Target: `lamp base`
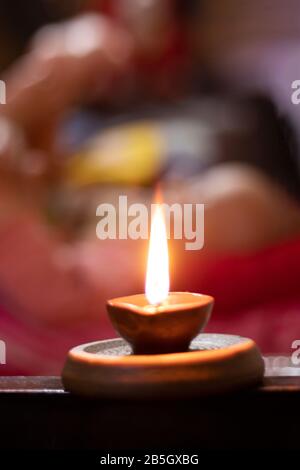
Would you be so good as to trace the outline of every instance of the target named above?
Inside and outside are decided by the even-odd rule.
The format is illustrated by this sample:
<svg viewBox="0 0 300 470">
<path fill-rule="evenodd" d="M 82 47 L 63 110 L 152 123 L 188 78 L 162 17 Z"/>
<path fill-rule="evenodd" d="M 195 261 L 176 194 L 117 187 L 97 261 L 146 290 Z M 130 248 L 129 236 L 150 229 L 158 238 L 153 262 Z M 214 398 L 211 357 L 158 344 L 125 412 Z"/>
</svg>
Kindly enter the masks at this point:
<svg viewBox="0 0 300 470">
<path fill-rule="evenodd" d="M 249 339 L 231 335 L 211 334 L 200 334 L 192 342 L 188 351 L 179 353 L 146 355 L 133 355 L 130 347 L 123 339 L 115 339 L 90 343 L 78 346 L 69 351 L 62 375 L 62 379 L 65 389 L 76 394 L 85 396 L 121 399 L 125 398 L 146 399 L 199 396 L 221 393 L 238 390 L 259 384 L 263 380 L 264 368 L 264 363 L 261 355 L 255 343 Z"/>
</svg>

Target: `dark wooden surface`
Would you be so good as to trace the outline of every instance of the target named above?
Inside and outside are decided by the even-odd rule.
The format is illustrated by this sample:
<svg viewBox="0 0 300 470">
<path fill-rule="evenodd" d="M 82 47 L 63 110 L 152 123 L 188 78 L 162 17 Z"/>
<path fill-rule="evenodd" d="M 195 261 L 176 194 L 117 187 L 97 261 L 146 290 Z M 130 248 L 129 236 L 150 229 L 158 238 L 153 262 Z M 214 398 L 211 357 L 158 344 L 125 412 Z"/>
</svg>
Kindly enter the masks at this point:
<svg viewBox="0 0 300 470">
<path fill-rule="evenodd" d="M 167 449 L 244 448 L 291 448 L 300 447 L 299 427 L 300 419 L 300 377 L 279 377 L 271 376 L 265 378 L 265 383 L 259 387 L 234 394 L 189 400 L 139 401 L 85 400 L 64 392 L 59 377 L 0 377 L 0 448 L 40 449 L 121 449 L 146 448 Z"/>
</svg>

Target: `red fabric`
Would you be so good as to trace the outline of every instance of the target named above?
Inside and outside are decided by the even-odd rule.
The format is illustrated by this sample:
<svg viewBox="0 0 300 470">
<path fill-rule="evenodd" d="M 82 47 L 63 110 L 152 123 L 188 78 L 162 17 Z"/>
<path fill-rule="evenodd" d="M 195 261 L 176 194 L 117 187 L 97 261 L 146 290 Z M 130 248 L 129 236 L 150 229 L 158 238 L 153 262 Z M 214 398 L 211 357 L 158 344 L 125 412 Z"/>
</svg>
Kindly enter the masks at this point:
<svg viewBox="0 0 300 470">
<path fill-rule="evenodd" d="M 216 300 L 215 307 L 207 330 L 211 331 L 237 334 L 251 337 L 256 341 L 264 353 L 291 353 L 291 343 L 296 339 L 300 339 L 300 291 L 299 287 L 300 271 L 300 240 L 297 239 L 271 247 L 262 252 L 246 256 L 228 256 L 210 263 L 205 272 L 205 278 L 198 286 L 196 277 L 190 288 L 214 295 Z"/>
<path fill-rule="evenodd" d="M 4 341 L 6 345 L 6 364 L 0 364 L 0 375 L 60 375 L 66 355 L 69 349 L 77 345 L 101 339 L 106 339 L 116 336 L 106 314 L 101 315 L 101 307 L 99 310 L 99 322 L 81 324 L 75 328 L 71 326 L 58 328 L 29 323 L 7 312 L 3 308 L 0 312 L 0 340 Z"/>
</svg>

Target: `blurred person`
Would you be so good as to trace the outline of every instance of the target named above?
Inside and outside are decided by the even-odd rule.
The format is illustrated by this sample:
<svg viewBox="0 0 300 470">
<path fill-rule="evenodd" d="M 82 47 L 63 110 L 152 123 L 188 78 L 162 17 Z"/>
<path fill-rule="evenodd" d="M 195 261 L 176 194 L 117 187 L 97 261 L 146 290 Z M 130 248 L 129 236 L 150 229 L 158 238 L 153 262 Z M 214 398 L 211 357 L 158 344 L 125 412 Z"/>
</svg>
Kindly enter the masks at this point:
<svg viewBox="0 0 300 470">
<path fill-rule="evenodd" d="M 65 244 L 60 233 L 54 232 L 42 219 L 39 206 L 43 193 L 43 179 L 51 176 L 55 178 L 57 150 L 55 135 L 62 117 L 74 104 L 101 96 L 108 97 L 114 90 L 114 86 L 121 87 L 130 71 L 136 46 L 133 34 L 99 16 L 88 15 L 62 24 L 48 26 L 37 35 L 30 51 L 14 64 L 6 74 L 8 102 L 1 110 L 0 136 L 1 170 L 0 278 L 1 298 L 6 310 L 0 317 L 2 339 L 9 341 L 15 372 L 56 373 L 66 350 L 74 341 L 74 336 L 67 334 L 75 329 L 77 337 L 92 339 L 90 333 L 92 327 L 96 339 L 99 334 L 99 313 L 106 299 L 116 294 L 141 290 L 142 273 L 136 255 L 136 243 L 128 242 L 97 242 L 93 240 L 80 240 L 72 244 Z M 175 192 L 171 184 L 166 187 L 166 201 L 197 202 L 206 204 L 206 239 L 204 252 L 193 257 L 193 262 L 201 262 L 212 253 L 249 253 L 298 234 L 300 229 L 300 215 L 298 205 L 277 182 L 253 166 L 232 161 L 220 164 L 193 179 L 176 186 Z M 53 350 L 49 358 L 45 345 L 50 338 L 57 342 L 57 356 Z M 36 331 L 36 341 L 26 342 L 26 333 L 30 330 Z M 149 204 L 150 198 L 146 193 L 141 197 Z M 179 284 L 180 274 L 174 281 L 174 285 Z M 21 339 L 20 323 L 25 334 Z M 34 348 L 35 343 L 39 349 L 40 357 Z"/>
</svg>

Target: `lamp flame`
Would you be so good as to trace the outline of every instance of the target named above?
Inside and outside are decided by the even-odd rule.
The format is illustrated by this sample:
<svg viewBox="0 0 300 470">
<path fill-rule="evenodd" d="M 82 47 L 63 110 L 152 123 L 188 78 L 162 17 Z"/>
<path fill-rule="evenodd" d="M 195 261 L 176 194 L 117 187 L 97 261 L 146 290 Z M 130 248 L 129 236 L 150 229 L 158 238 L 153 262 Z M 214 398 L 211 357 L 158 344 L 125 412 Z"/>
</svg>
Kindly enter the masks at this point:
<svg viewBox="0 0 300 470">
<path fill-rule="evenodd" d="M 151 305 L 161 304 L 168 296 L 169 290 L 169 262 L 168 249 L 167 234 L 164 214 L 162 204 L 156 204 L 155 210 L 151 222 L 151 227 L 149 248 L 148 255 L 145 292 L 147 299 Z"/>
</svg>

